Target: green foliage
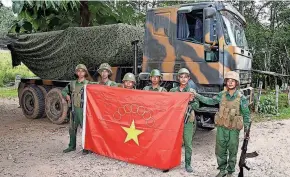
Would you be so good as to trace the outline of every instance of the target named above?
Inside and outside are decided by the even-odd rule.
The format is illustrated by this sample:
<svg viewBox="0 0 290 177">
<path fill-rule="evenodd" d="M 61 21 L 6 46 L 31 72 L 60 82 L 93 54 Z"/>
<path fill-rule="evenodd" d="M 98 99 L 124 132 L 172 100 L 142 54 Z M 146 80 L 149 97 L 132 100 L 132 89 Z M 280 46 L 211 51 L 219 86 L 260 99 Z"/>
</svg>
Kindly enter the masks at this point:
<svg viewBox="0 0 290 177">
<path fill-rule="evenodd" d="M 278 2 L 274 1 L 267 1 L 259 4 L 252 1 L 236 1 L 235 5 L 238 9 L 241 4 L 244 10 L 244 15 L 248 23 L 246 30 L 246 36 L 250 47 L 253 47 L 253 69 L 268 71 L 271 71 L 288 75 L 290 75 L 290 70 L 288 66 L 290 65 L 290 7 L 290 3 L 286 1 L 282 1 Z M 270 86 L 274 87 L 274 82 L 270 82 Z M 253 78 L 259 78 L 254 75 Z"/>
<path fill-rule="evenodd" d="M 96 1 L 91 1 L 93 2 L 89 2 L 89 10 L 91 14 L 91 23 L 93 26 L 102 25 L 113 24 L 120 23 L 124 23 L 132 25 L 137 25 L 145 22 L 145 14 L 139 13 L 136 10 L 134 5 L 130 3 L 125 1 L 121 1 L 116 4 L 116 8 L 112 3 L 108 2 Z"/>
<path fill-rule="evenodd" d="M 11 9 L 3 6 L 1 6 L 0 9 L 0 37 L 1 37 L 5 36 L 8 32 L 13 23 L 13 22 L 16 18 L 13 14 Z"/>
<path fill-rule="evenodd" d="M 14 20 L 14 25 L 11 27 L 10 32 L 23 33 L 44 32 L 53 30 L 64 29 L 71 26 L 78 26 L 80 19 L 78 11 L 79 5 L 78 1 L 13 1 L 12 9 L 14 13 L 18 14 L 18 20 Z"/>
<path fill-rule="evenodd" d="M 265 95 L 261 95 L 260 105 L 259 106 L 259 110 L 258 108 L 259 113 L 264 114 L 269 114 L 276 115 L 282 113 L 284 109 L 289 109 L 288 104 L 288 95 L 285 93 L 279 93 L 278 104 L 278 110 L 276 109 L 275 98 L 275 91 L 271 90 L 267 90 L 265 93 Z"/>
<path fill-rule="evenodd" d="M 17 89 L 11 88 L 0 88 L 0 98 L 14 98 L 18 96 L 18 94 Z"/>
<path fill-rule="evenodd" d="M 260 102 L 259 107 L 258 109 L 259 113 L 264 114 L 270 114 L 275 115 L 279 112 L 278 111 L 275 105 L 275 99 L 272 97 L 274 96 L 268 95 L 263 99 L 261 99 L 261 104 Z"/>
<path fill-rule="evenodd" d="M 15 76 L 18 74 L 22 76 L 20 77 L 30 77 L 35 76 L 25 65 L 21 65 L 14 68 L 12 68 L 12 61 L 10 52 L 4 51 L 0 51 L 0 69 L 1 67 L 0 74 L 0 87 L 1 87 L 10 82 L 14 82 L 15 78 Z"/>
<path fill-rule="evenodd" d="M 290 109 L 288 105 L 288 95 L 285 93 L 280 93 L 279 95 L 279 99 L 277 100 L 279 100 L 278 104 L 279 106 L 279 110 L 285 108 L 286 108 Z"/>
<path fill-rule="evenodd" d="M 75 27 L 80 26 L 81 22 L 80 9 L 80 1 L 13 1 L 13 12 L 18 14 L 18 20 L 15 21 L 10 31 L 10 32 L 15 33 L 26 33 L 43 32 L 55 30 L 61 30 L 65 29 L 69 27 Z M 137 25 L 145 22 L 145 14 L 140 13 L 136 11 L 135 6 L 131 2 L 123 1 L 118 2 L 115 7 L 113 2 L 107 1 L 89 1 L 88 4 L 90 19 L 89 25 L 92 26 L 109 24 L 124 23 L 133 25 Z"/>
</svg>

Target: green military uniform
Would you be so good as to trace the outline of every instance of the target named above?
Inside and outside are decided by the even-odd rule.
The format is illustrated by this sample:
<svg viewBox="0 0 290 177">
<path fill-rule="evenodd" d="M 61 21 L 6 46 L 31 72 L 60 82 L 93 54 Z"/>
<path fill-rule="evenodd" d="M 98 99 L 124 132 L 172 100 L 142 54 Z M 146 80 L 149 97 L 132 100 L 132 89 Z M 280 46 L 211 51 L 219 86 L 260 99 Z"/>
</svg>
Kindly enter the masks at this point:
<svg viewBox="0 0 290 177">
<path fill-rule="evenodd" d="M 110 86 L 113 86 L 114 87 L 119 85 L 115 82 L 110 80 L 108 80 L 108 81 L 104 83 L 98 82 L 95 83 L 98 84 Z"/>
<path fill-rule="evenodd" d="M 236 161 L 239 143 L 239 134 L 240 130 L 234 129 L 230 129 L 223 126 L 217 126 L 216 145 L 216 152 L 218 167 L 219 170 L 223 171 L 227 170 L 230 174 L 234 172 L 235 170 Z M 222 98 L 226 99 L 228 101 L 235 101 L 239 95 L 240 94 L 239 90 L 236 90 L 232 96 L 226 91 L 220 92 L 216 97 L 212 98 L 210 98 L 204 97 L 198 94 L 196 96 L 197 99 L 205 104 L 212 105 L 219 104 L 223 100 Z M 249 126 L 250 122 L 250 111 L 248 107 L 248 103 L 246 98 L 243 96 L 241 96 L 240 101 L 240 114 L 242 115 L 244 124 L 244 128 L 246 131 Z M 229 157 L 227 160 L 227 154 L 229 150 Z"/>
<path fill-rule="evenodd" d="M 84 86 L 85 85 L 91 83 L 87 80 L 85 80 L 81 82 L 77 80 L 73 81 L 71 81 L 62 91 L 62 96 L 65 98 L 69 93 L 71 96 L 71 101 L 72 99 L 74 103 L 75 104 L 70 106 L 74 106 L 74 112 L 75 114 L 74 121 L 70 121 L 69 133 L 70 137 L 69 147 L 68 148 L 64 150 L 64 152 L 68 152 L 72 151 L 76 149 L 76 140 L 77 130 L 78 126 L 83 126 L 83 109 L 81 104 L 82 90 Z M 76 67 L 76 71 L 79 69 L 84 69 L 87 73 L 87 69 L 85 65 L 81 64 L 80 64 Z M 83 150 L 83 153 L 88 152 L 85 150 Z"/>
<path fill-rule="evenodd" d="M 144 90 L 151 91 L 163 92 L 167 92 L 167 90 L 163 87 L 159 86 L 156 88 L 151 87 L 153 86 L 146 86 L 142 89 Z"/>
<path fill-rule="evenodd" d="M 217 127 L 216 142 L 216 146 L 215 151 L 217 159 L 218 167 L 220 173 L 216 176 L 224 176 L 228 171 L 228 176 L 232 176 L 235 171 L 236 162 L 239 143 L 239 135 L 240 131 L 244 126 L 244 131 L 248 130 L 250 123 L 250 111 L 248 107 L 248 102 L 246 98 L 241 94 L 239 90 L 236 90 L 231 96 L 228 91 L 222 91 L 216 96 L 212 98 L 208 98 L 198 94 L 196 94 L 196 98 L 201 102 L 205 104 L 212 105 L 220 104 L 220 108 L 218 112 L 215 117 L 215 123 Z M 231 71 L 227 73 L 226 77 L 233 78 L 237 81 L 239 81 L 238 74 Z"/>
<path fill-rule="evenodd" d="M 97 71 L 98 71 L 99 75 L 100 73 L 100 76 L 103 70 L 107 70 L 109 72 L 109 76 L 110 76 L 114 73 L 113 72 L 110 65 L 107 63 L 102 63 Z M 118 84 L 116 82 L 112 81 L 109 79 L 107 79 L 109 80 L 104 83 L 100 82 L 100 81 L 96 83 L 98 84 L 110 86 L 118 86 Z"/>
<path fill-rule="evenodd" d="M 154 88 L 153 87 L 151 84 L 150 86 L 146 86 L 142 89 L 144 90 L 151 91 L 163 92 L 167 92 L 167 91 L 163 86 L 162 88 L 159 84 L 158 87 Z M 153 69 L 150 74 L 150 78 L 154 76 L 160 77 L 160 80 L 162 80 L 162 76 L 161 72 L 157 69 Z"/>
<path fill-rule="evenodd" d="M 195 122 L 194 123 L 194 119 L 191 119 L 184 125 L 183 138 L 185 150 L 185 167 L 186 169 L 190 167 L 191 169 L 191 160 L 192 152 L 192 148 L 193 130 L 194 132 L 193 126 Z M 195 92 L 196 91 L 188 86 L 190 85 L 188 85 L 181 91 L 179 86 L 171 89 L 170 92 Z M 195 110 L 199 107 L 199 102 L 195 100 L 189 105 L 192 106 L 192 109 Z"/>
<path fill-rule="evenodd" d="M 136 79 L 134 74 L 132 73 L 126 73 L 123 78 L 122 80 L 123 84 L 125 81 L 131 81 L 135 84 L 134 85 L 132 89 L 135 89 Z M 122 84 L 120 84 L 123 86 L 124 89 L 126 87 Z"/>
<path fill-rule="evenodd" d="M 74 149 L 76 149 L 76 138 L 78 125 L 82 127 L 83 121 L 83 109 L 79 103 L 80 103 L 81 97 L 80 98 L 81 90 L 84 86 L 84 85 L 90 83 L 86 80 L 82 82 L 77 81 L 73 82 L 72 82 L 62 90 L 62 94 L 64 98 L 65 97 L 69 94 L 69 90 L 72 90 L 71 84 L 75 84 L 74 88 L 75 92 L 73 93 L 77 95 L 73 97 L 70 99 L 74 99 L 74 105 L 70 105 L 74 107 L 75 114 L 74 121 L 70 121 L 70 125 L 69 130 L 70 139 L 69 148 Z M 71 87 L 70 89 L 68 88 Z"/>
</svg>

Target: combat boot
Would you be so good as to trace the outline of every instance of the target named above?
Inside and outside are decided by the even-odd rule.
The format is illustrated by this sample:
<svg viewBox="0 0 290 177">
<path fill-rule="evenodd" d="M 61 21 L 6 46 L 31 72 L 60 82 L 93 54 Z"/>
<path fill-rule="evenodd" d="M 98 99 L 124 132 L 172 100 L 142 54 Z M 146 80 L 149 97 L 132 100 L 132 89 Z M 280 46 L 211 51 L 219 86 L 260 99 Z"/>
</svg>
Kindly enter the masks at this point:
<svg viewBox="0 0 290 177">
<path fill-rule="evenodd" d="M 188 173 L 192 173 L 193 172 L 193 168 L 189 165 L 186 165 L 185 168 Z"/>
<path fill-rule="evenodd" d="M 91 153 L 91 151 L 83 149 L 82 152 L 83 155 L 87 155 L 87 154 Z"/>
<path fill-rule="evenodd" d="M 226 177 L 226 175 L 227 175 L 225 171 L 220 171 L 217 175 L 216 177 Z"/>
<path fill-rule="evenodd" d="M 67 153 L 73 151 L 77 150 L 75 149 L 77 148 L 68 147 L 67 149 L 63 150 L 63 153 Z"/>
</svg>

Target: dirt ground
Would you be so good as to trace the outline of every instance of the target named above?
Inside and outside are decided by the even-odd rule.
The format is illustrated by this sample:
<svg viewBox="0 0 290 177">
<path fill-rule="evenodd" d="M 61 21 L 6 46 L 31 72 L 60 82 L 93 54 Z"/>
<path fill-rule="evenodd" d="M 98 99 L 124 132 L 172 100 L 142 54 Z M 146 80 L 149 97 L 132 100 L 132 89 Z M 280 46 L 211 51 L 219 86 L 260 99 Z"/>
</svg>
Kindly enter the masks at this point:
<svg viewBox="0 0 290 177">
<path fill-rule="evenodd" d="M 81 133 L 78 134 L 78 144 L 77 151 L 63 154 L 62 150 L 67 147 L 69 139 L 68 132 L 68 125 L 55 125 L 51 123 L 46 119 L 29 120 L 24 117 L 16 99 L 12 100 L 4 99 L 0 99 L 0 119 L 1 123 L 0 134 L 0 176 L 18 177 L 23 176 L 28 177 L 65 176 L 100 176 L 104 177 L 109 176 L 115 177 L 120 176 L 147 176 L 173 176 L 188 176 L 184 169 L 184 160 L 182 155 L 182 164 L 166 173 L 162 173 L 160 170 L 132 164 L 101 156 L 95 154 L 91 154 L 84 156 L 81 153 Z M 258 177 L 286 177 L 290 176 L 290 137 L 290 120 L 272 121 L 253 124 L 249 146 L 249 152 L 256 150 L 260 155 L 253 159 L 248 159 L 248 166 L 252 168 L 249 172 L 245 171 L 245 176 Z M 211 131 L 205 131 L 199 130 L 194 139 L 192 160 L 193 162 L 194 172 L 189 176 L 194 176 L 205 177 L 209 176 L 214 177 L 217 173 L 217 169 L 216 159 L 214 154 L 215 134 L 215 130 Z M 242 135 L 241 133 L 240 145 L 242 144 Z"/>
</svg>

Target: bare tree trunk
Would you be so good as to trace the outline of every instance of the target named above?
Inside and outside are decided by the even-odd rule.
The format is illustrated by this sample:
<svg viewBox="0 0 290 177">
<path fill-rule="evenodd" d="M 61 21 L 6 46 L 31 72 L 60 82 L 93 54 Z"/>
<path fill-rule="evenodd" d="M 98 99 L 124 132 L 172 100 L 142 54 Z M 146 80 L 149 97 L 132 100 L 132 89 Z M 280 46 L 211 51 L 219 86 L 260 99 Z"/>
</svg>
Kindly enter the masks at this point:
<svg viewBox="0 0 290 177">
<path fill-rule="evenodd" d="M 239 12 L 240 12 L 243 17 L 244 15 L 244 2 L 243 1 L 239 1 Z"/>
<path fill-rule="evenodd" d="M 276 93 L 276 98 L 275 103 L 276 101 L 276 106 L 277 110 L 279 110 L 279 106 L 278 102 L 279 98 L 279 85 L 276 85 L 275 89 Z"/>
<path fill-rule="evenodd" d="M 87 0 L 85 1 L 80 1 L 80 9 L 81 25 L 79 26 L 83 27 L 87 27 L 89 26 L 90 16 L 88 4 L 88 1 Z"/>
</svg>

